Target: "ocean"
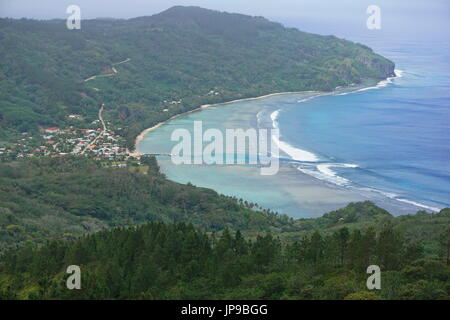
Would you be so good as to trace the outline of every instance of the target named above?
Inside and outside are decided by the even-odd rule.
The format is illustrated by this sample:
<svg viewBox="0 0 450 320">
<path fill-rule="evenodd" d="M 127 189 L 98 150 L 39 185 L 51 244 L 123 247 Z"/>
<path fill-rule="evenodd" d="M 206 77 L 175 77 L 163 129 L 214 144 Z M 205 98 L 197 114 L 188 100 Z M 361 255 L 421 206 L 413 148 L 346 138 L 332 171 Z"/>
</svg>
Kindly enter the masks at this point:
<svg viewBox="0 0 450 320">
<path fill-rule="evenodd" d="M 279 145 L 284 164 L 276 176 L 261 176 L 253 165 L 175 165 L 164 156 L 158 159 L 163 172 L 172 180 L 211 188 L 221 193 L 256 202 L 260 205 L 294 217 L 314 217 L 343 206 L 352 201 L 370 200 L 396 214 L 413 213 L 421 209 L 434 212 L 450 205 L 450 42 L 442 39 L 424 40 L 406 39 L 402 41 L 369 39 L 369 43 L 360 40 L 396 63 L 397 77 L 359 87 L 342 89 L 332 93 L 320 94 L 289 94 L 213 107 L 178 118 L 147 134 L 137 149 L 142 153 L 169 153 L 176 143 L 170 140 L 170 135 L 176 127 L 192 130 L 192 122 L 202 120 L 204 128 L 215 128 L 222 130 L 229 128 L 266 128 L 277 127 L 280 131 Z"/>
<path fill-rule="evenodd" d="M 378 44 L 378 52 L 395 61 L 397 78 L 388 79 L 375 86 L 339 94 L 321 96 L 280 111 L 277 118 L 283 139 L 290 145 L 307 151 L 315 155 L 315 159 L 324 163 L 311 167 L 300 166 L 300 169 L 319 178 L 345 186 L 351 186 L 357 188 L 368 188 L 400 201 L 411 203 L 428 210 L 434 211 L 450 206 L 450 78 L 449 42 L 433 41 L 426 42 L 422 40 L 391 44 L 384 41 Z"/>
</svg>

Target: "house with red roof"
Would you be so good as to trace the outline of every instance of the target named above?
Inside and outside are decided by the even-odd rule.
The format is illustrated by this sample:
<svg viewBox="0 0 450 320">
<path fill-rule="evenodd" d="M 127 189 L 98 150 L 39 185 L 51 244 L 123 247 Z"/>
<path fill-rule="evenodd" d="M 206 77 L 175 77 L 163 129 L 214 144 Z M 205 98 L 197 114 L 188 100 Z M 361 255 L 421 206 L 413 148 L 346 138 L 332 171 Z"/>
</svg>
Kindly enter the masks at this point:
<svg viewBox="0 0 450 320">
<path fill-rule="evenodd" d="M 47 133 L 58 133 L 60 129 L 59 127 L 50 127 L 43 130 Z"/>
</svg>

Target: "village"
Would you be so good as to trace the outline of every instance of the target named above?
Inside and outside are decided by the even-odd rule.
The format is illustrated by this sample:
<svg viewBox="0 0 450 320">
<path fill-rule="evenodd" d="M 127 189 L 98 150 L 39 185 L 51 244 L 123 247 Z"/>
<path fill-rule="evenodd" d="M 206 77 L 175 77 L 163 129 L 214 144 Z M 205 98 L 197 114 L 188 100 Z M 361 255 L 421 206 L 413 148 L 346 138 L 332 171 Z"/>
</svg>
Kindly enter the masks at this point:
<svg viewBox="0 0 450 320">
<path fill-rule="evenodd" d="M 139 156 L 131 155 L 125 146 L 124 139 L 105 126 L 101 128 L 101 121 L 97 119 L 91 123 L 91 127 L 100 126 L 100 128 L 75 128 L 71 126 L 67 128 L 53 127 L 41 128 L 38 135 L 34 135 L 24 132 L 18 140 L 8 146 L 0 146 L 0 160 L 7 161 L 24 158 L 44 156 L 53 158 L 74 155 L 83 155 L 98 161 L 107 162 L 114 166 L 121 167 L 125 167 L 131 163 L 135 165 L 139 165 Z"/>
</svg>

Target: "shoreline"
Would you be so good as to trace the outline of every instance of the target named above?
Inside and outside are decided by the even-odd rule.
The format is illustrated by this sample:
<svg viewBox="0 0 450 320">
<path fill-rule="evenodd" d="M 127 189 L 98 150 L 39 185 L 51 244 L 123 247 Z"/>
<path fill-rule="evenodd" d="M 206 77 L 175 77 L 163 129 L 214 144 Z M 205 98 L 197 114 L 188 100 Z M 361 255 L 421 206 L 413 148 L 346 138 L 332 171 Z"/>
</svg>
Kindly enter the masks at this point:
<svg viewBox="0 0 450 320">
<path fill-rule="evenodd" d="M 236 99 L 229 101 L 202 105 L 194 109 L 175 115 L 144 130 L 136 138 L 134 155 L 143 155 L 138 150 L 139 146 L 146 134 L 160 127 L 169 122 L 178 118 L 210 107 L 224 105 L 246 101 L 252 101 L 266 98 L 276 96 L 294 94 L 331 94 L 342 95 L 355 93 L 372 89 L 377 89 L 382 88 L 389 84 L 394 77 L 389 77 L 376 83 L 363 86 L 352 86 L 336 88 L 330 92 L 315 91 L 311 90 L 306 91 L 286 92 L 273 93 L 255 97 Z M 424 209 L 428 211 L 438 211 L 438 208 L 431 207 L 427 205 L 423 205 L 406 199 L 396 197 L 392 198 L 374 191 L 368 192 L 364 192 L 347 189 L 349 198 L 356 193 L 361 196 L 366 200 L 375 201 L 384 207 L 399 214 L 403 214 L 413 208 L 418 209 Z M 319 180 L 326 185 L 316 184 L 314 184 L 314 188 L 320 188 L 329 192 L 336 193 L 341 189 L 342 185 L 331 182 L 327 179 L 321 179 L 310 174 L 302 172 L 302 174 Z M 401 78 L 401 73 L 395 76 Z M 354 166 L 350 164 L 343 164 L 346 166 Z M 337 166 L 344 166 L 338 162 Z M 404 204 L 401 207 L 399 202 Z M 303 161 L 312 161 L 308 159 Z M 318 161 L 315 158 L 313 162 Z M 333 166 L 332 162 L 329 166 Z M 320 172 L 324 172 L 318 168 Z M 286 189 L 286 192 L 291 191 Z M 209 187 L 211 188 L 217 190 L 213 187 Z M 309 181 L 305 179 L 303 181 Z"/>
<path fill-rule="evenodd" d="M 201 111 L 210 107 L 235 103 L 246 101 L 250 101 L 262 99 L 274 96 L 282 95 L 295 94 L 311 94 L 318 93 L 316 94 L 323 93 L 320 91 L 307 90 L 309 91 L 284 92 L 273 93 L 255 97 L 237 99 L 229 101 L 211 104 L 205 104 L 198 107 L 194 109 L 181 113 L 174 115 L 166 120 L 162 121 L 151 127 L 145 129 L 136 137 L 134 145 L 134 150 L 128 154 L 131 156 L 142 156 L 143 154 L 138 151 L 138 146 L 143 139 L 146 134 L 177 118 L 183 116 L 196 112 Z"/>
<path fill-rule="evenodd" d="M 307 90 L 305 91 L 284 92 L 272 93 L 255 97 L 243 98 L 222 102 L 211 104 L 205 104 L 191 110 L 177 114 L 151 127 L 145 129 L 135 138 L 134 147 L 133 151 L 127 153 L 131 156 L 138 157 L 144 155 L 138 151 L 138 145 L 143 139 L 146 134 L 177 118 L 183 116 L 206 109 L 210 107 L 229 104 L 247 101 L 257 100 L 279 95 L 298 94 L 314 94 L 327 93 L 323 91 L 311 90 Z M 385 79 L 378 81 L 375 86 L 377 86 L 384 81 L 388 81 L 393 78 L 402 77 L 401 72 L 398 76 L 394 70 L 394 76 L 388 77 Z M 353 87 L 353 84 L 345 87 L 339 86 L 332 90 L 331 93 L 337 90 L 345 89 L 349 89 Z M 362 89 L 368 89 L 374 86 L 369 86 Z"/>
</svg>

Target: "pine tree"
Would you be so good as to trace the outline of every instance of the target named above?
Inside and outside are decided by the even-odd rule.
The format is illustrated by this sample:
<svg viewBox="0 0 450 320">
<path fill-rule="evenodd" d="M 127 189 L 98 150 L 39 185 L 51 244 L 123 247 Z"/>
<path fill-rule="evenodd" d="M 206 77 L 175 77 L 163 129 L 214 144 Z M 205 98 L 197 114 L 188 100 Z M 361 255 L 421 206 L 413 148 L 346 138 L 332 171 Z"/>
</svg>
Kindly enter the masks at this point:
<svg viewBox="0 0 450 320">
<path fill-rule="evenodd" d="M 317 264 L 321 261 L 323 257 L 324 243 L 323 239 L 320 233 L 316 230 L 311 237 L 309 244 L 308 257 L 313 263 L 313 264 Z"/>
<path fill-rule="evenodd" d="M 363 257 L 364 254 L 362 249 L 363 245 L 362 237 L 363 238 L 361 231 L 358 229 L 354 230 L 353 230 L 350 236 L 348 248 L 348 254 L 349 264 L 352 268 L 359 269 L 362 263 Z"/>
<path fill-rule="evenodd" d="M 358 268 L 361 269 L 365 269 L 371 264 L 376 252 L 377 242 L 376 237 L 376 233 L 373 227 L 369 227 L 364 233 L 362 236 L 361 243 L 361 250 L 362 254 L 361 259 L 359 262 Z"/>
<path fill-rule="evenodd" d="M 339 262 L 341 266 L 344 264 L 344 260 L 347 252 L 349 238 L 350 236 L 349 231 L 347 227 L 345 227 L 338 230 L 338 231 L 334 233 L 334 237 L 337 243 L 339 250 Z"/>
<path fill-rule="evenodd" d="M 386 270 L 395 270 L 401 267 L 401 255 L 403 247 L 403 239 L 400 233 L 394 230 L 392 223 L 388 222 L 383 227 L 378 237 L 377 246 L 377 256 L 380 262 L 380 266 Z"/>
<path fill-rule="evenodd" d="M 441 255 L 444 259 L 447 265 L 450 265 L 450 227 L 449 227 L 440 235 L 439 240 L 439 241 L 441 248 Z"/>
</svg>

